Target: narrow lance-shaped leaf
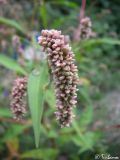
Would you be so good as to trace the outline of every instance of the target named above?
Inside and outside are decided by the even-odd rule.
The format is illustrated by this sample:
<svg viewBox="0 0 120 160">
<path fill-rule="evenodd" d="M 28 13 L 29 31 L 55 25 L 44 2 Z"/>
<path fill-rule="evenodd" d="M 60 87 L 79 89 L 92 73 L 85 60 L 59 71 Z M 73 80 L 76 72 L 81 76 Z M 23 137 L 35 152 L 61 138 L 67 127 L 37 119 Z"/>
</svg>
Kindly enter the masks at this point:
<svg viewBox="0 0 120 160">
<path fill-rule="evenodd" d="M 40 7 L 40 15 L 43 23 L 43 27 L 46 28 L 48 24 L 48 17 L 45 3 L 43 3 Z"/>
<path fill-rule="evenodd" d="M 39 146 L 40 132 L 40 124 L 43 111 L 44 95 L 44 90 L 46 83 L 47 85 L 48 76 L 47 76 L 48 74 L 46 65 L 45 63 L 42 67 L 41 65 L 40 72 L 39 70 L 35 70 L 29 75 L 28 84 L 28 95 L 29 105 L 31 113 L 33 125 L 34 134 L 35 138 L 35 143 L 37 148 Z"/>
<path fill-rule="evenodd" d="M 24 75 L 28 74 L 27 73 L 16 61 L 2 54 L 0 54 L 0 65 L 1 65 L 11 70 L 15 71 Z"/>
<path fill-rule="evenodd" d="M 92 46 L 105 45 L 103 44 L 110 45 L 120 45 L 120 40 L 118 39 L 104 38 L 97 38 L 93 39 L 85 40 L 83 42 L 82 41 L 80 46 L 79 43 L 80 45 L 79 41 L 78 43 L 74 43 L 73 45 L 74 51 L 75 52 L 79 51 L 79 49 L 84 48 L 89 48 L 90 47 L 95 48 Z"/>
</svg>

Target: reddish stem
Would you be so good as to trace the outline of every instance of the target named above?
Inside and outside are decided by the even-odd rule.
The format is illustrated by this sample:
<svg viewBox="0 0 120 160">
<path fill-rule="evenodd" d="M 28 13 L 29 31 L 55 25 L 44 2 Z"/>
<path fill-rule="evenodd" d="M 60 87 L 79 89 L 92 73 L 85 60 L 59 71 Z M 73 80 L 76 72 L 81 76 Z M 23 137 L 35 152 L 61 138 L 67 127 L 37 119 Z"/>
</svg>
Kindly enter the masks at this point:
<svg viewBox="0 0 120 160">
<path fill-rule="evenodd" d="M 80 22 L 81 20 L 84 16 L 85 12 L 86 0 L 82 0 L 82 3 L 80 11 Z"/>
</svg>

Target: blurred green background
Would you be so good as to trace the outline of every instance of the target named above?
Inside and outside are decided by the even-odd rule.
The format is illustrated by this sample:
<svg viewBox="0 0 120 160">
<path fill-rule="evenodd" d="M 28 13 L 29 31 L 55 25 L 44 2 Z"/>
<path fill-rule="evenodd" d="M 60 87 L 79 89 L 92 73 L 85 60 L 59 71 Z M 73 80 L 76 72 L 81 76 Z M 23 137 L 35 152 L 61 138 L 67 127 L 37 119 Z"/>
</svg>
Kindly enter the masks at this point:
<svg viewBox="0 0 120 160">
<path fill-rule="evenodd" d="M 79 15 L 81 4 L 81 0 L 0 0 L 0 160 L 22 160 L 20 159 L 30 160 L 95 160 L 95 155 L 100 154 L 110 155 L 113 157 L 118 156 L 120 159 L 120 89 L 119 85 L 120 81 L 120 23 L 120 1 L 118 0 L 111 1 L 107 0 L 97 0 L 87 1 L 85 14 L 91 18 L 93 31 L 96 33 L 96 37 L 78 42 L 73 41 L 74 34 L 79 24 Z M 22 76 L 25 72 L 29 73 L 40 64 L 40 62 L 45 61 L 46 58 L 40 47 L 37 43 L 37 37 L 39 36 L 42 29 L 57 29 L 62 31 L 69 39 L 74 51 L 79 72 L 79 85 L 77 109 L 75 110 L 76 114 L 76 118 L 71 127 L 61 129 L 57 123 L 54 116 L 55 108 L 55 97 L 52 84 L 46 92 L 46 98 L 44 104 L 44 110 L 42 118 L 40 142 L 40 147 L 35 149 L 34 137 L 30 115 L 29 113 L 22 122 L 16 122 L 12 117 L 10 110 L 10 95 L 14 79 L 18 76 Z"/>
</svg>

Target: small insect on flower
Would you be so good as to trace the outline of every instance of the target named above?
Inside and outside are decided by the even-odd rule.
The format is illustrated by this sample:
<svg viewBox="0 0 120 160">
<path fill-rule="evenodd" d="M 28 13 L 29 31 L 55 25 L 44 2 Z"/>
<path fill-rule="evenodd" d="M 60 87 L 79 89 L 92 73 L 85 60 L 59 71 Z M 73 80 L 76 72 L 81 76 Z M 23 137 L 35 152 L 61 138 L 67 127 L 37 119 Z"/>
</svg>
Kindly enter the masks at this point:
<svg viewBox="0 0 120 160">
<path fill-rule="evenodd" d="M 56 118 L 59 122 L 61 127 L 68 127 L 71 123 L 74 116 L 73 112 L 72 111 L 73 108 L 77 102 L 76 98 L 77 96 L 76 91 L 77 93 L 78 74 L 77 75 L 78 70 L 76 65 L 74 64 L 75 58 L 74 60 L 74 55 L 72 51 L 70 46 L 66 40 L 65 36 L 61 34 L 61 31 L 53 30 L 42 30 L 41 35 L 38 39 L 38 43 L 42 46 L 44 51 L 46 51 L 49 65 L 51 69 L 55 87 L 57 112 L 55 112 Z"/>
<path fill-rule="evenodd" d="M 21 120 L 23 116 L 26 112 L 26 103 L 25 99 L 27 90 L 27 78 L 25 77 L 21 78 L 17 78 L 14 82 L 13 89 L 12 87 L 11 100 L 11 105 L 10 103 L 11 110 L 13 114 L 15 119 L 20 120 Z"/>
</svg>

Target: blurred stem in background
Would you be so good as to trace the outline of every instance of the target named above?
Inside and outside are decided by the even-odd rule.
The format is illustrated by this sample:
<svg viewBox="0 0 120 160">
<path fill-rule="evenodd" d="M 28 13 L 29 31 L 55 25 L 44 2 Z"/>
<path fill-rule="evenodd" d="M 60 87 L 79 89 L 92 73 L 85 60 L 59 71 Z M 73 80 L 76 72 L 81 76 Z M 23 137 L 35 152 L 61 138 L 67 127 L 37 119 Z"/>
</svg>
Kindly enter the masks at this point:
<svg viewBox="0 0 120 160">
<path fill-rule="evenodd" d="M 84 18 L 85 14 L 85 12 L 86 0 L 82 0 L 82 2 L 80 10 L 80 16 L 79 14 L 80 19 L 79 23 L 80 23 L 82 18 Z"/>
</svg>

